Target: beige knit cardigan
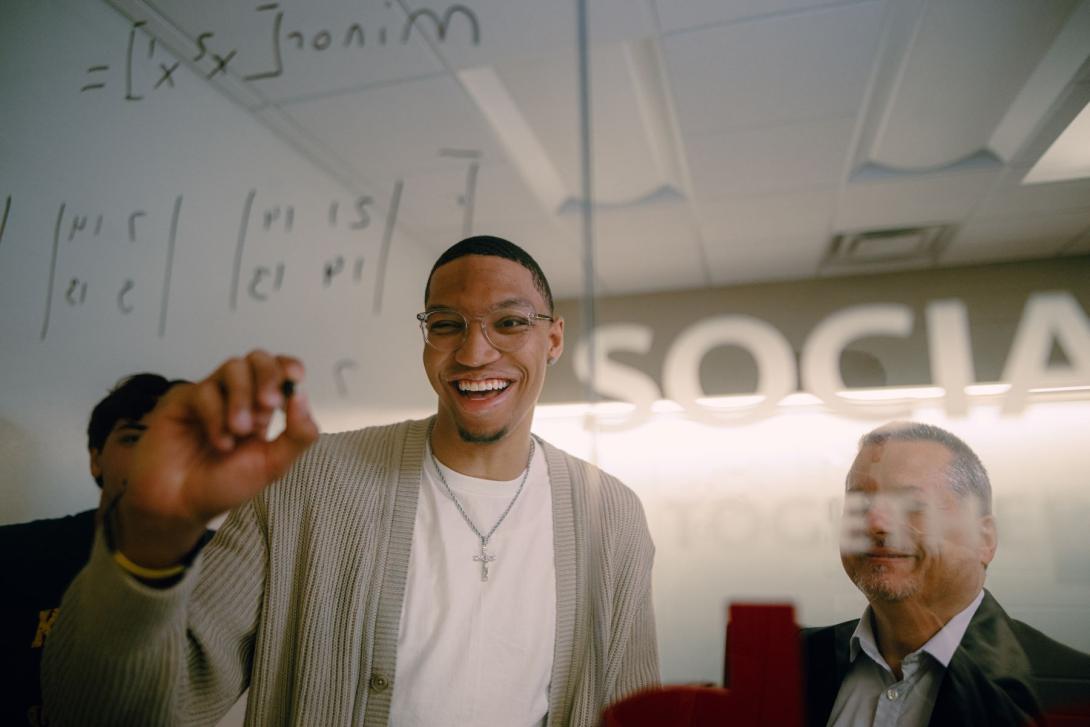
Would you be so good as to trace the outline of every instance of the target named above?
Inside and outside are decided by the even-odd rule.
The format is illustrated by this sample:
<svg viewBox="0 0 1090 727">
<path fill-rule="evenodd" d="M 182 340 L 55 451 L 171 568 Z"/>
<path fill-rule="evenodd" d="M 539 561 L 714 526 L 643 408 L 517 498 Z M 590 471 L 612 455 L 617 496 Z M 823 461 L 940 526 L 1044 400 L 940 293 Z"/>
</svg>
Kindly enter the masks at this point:
<svg viewBox="0 0 1090 727">
<path fill-rule="evenodd" d="M 128 577 L 113 563 L 99 534 L 89 563 L 67 592 L 43 658 L 43 688 L 46 713 L 51 725 L 167 725 L 214 724 L 248 686 L 247 725 L 387 725 L 392 689 L 413 689 L 413 684 L 393 684 L 398 633 L 429 419 L 322 436 L 284 477 L 231 516 L 179 584 L 167 589 L 148 588 Z M 651 595 L 653 548 L 639 498 L 615 478 L 545 443 L 552 494 L 557 588 L 557 617 L 548 725 L 595 725 L 609 702 L 658 681 L 659 670 Z"/>
</svg>

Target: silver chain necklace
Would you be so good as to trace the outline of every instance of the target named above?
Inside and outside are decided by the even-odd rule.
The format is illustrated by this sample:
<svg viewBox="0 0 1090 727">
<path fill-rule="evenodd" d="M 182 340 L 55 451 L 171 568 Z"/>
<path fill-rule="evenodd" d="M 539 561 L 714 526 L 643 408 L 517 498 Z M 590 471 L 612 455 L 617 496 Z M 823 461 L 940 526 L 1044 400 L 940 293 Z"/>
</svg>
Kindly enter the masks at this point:
<svg viewBox="0 0 1090 727">
<path fill-rule="evenodd" d="M 495 555 L 488 553 L 486 547 L 490 538 L 507 516 L 520 495 L 528 478 L 535 451 L 535 441 L 531 435 L 529 454 L 525 471 L 516 492 L 501 515 L 492 527 L 486 534 L 482 534 L 469 516 L 445 479 L 433 449 L 429 446 L 429 452 L 436 472 L 447 493 L 456 506 L 463 519 L 480 540 L 480 554 L 473 556 L 473 560 L 481 564 L 481 582 L 488 581 L 488 564 L 496 559 Z"/>
</svg>

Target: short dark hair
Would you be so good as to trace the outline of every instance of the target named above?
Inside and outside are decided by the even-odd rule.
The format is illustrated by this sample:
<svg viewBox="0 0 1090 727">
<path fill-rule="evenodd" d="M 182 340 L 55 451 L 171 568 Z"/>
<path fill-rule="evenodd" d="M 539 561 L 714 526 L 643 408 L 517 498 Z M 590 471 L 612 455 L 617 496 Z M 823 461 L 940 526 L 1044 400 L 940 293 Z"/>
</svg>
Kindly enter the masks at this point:
<svg viewBox="0 0 1090 727">
<path fill-rule="evenodd" d="M 965 442 L 953 434 L 937 426 L 916 422 L 893 422 L 872 431 L 862 437 L 859 444 L 860 449 L 870 445 L 882 445 L 889 441 L 930 441 L 944 446 L 953 455 L 947 470 L 948 484 L 961 498 L 971 494 L 979 500 L 982 514 L 990 514 L 992 510 L 992 492 L 989 477 L 980 459 Z"/>
<path fill-rule="evenodd" d="M 505 239 L 493 236 L 481 235 L 464 239 L 449 247 L 436 261 L 429 274 L 424 293 L 425 306 L 430 294 L 430 284 L 435 271 L 442 266 L 456 259 L 470 255 L 494 256 L 510 260 L 519 264 L 530 272 L 535 286 L 542 295 L 548 307 L 549 315 L 554 312 L 553 298 L 549 284 L 541 268 L 531 255 L 517 245 Z"/>
<path fill-rule="evenodd" d="M 169 380 L 159 374 L 149 373 L 138 373 L 126 377 L 118 381 L 107 396 L 96 405 L 91 414 L 87 429 L 88 449 L 101 450 L 117 422 L 123 420 L 137 421 L 153 409 L 164 394 L 175 385 L 189 382 L 183 379 Z"/>
</svg>

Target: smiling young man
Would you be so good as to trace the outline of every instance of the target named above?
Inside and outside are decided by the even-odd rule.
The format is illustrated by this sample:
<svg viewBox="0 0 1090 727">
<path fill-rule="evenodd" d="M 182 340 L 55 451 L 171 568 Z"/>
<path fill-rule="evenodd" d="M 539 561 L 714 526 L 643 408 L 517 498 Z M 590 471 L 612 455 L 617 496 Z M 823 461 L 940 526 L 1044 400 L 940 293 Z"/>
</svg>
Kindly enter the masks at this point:
<svg viewBox="0 0 1090 727">
<path fill-rule="evenodd" d="M 1090 709 L 1090 657 L 1059 644 L 1023 623 L 1010 619 L 984 586 L 986 571 L 995 554 L 998 541 L 989 478 L 979 459 L 965 443 L 945 430 L 926 424 L 898 422 L 865 434 L 847 478 L 841 557 L 845 571 L 869 602 L 861 620 L 805 632 L 808 722 L 812 726 L 903 725 L 1029 725 L 1046 714 L 1072 716 Z"/>
<path fill-rule="evenodd" d="M 206 380 L 167 399 L 134 453 L 134 473 L 96 542 L 91 561 L 66 598 L 96 603 L 96 609 L 61 618 L 46 657 L 46 703 L 56 724 L 211 722 L 249 686 L 247 724 L 478 725 L 596 725 L 607 704 L 659 679 L 651 597 L 652 546 L 639 500 L 622 483 L 531 435 L 530 426 L 547 367 L 563 350 L 563 321 L 555 317 L 548 283 L 532 257 L 500 238 L 476 237 L 459 242 L 440 257 L 429 276 L 420 323 L 425 372 L 437 396 L 437 414 L 429 419 L 318 437 L 303 396 L 292 388 L 304 375 L 299 361 L 258 352 L 227 361 Z M 213 514 L 234 511 L 215 539 L 198 554 L 199 530 Z M 285 408 L 286 429 L 271 442 L 263 436 L 274 408 Z M 109 641 L 108 659 L 95 650 Z"/>
</svg>

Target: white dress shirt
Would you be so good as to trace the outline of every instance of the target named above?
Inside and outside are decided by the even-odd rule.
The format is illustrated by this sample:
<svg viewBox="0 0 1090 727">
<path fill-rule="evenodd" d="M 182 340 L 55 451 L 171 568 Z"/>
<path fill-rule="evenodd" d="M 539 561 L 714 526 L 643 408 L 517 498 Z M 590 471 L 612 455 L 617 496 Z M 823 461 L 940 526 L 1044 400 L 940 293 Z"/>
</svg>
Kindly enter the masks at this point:
<svg viewBox="0 0 1090 727">
<path fill-rule="evenodd" d="M 870 606 L 866 608 L 851 638 L 850 645 L 851 667 L 841 686 L 828 721 L 828 727 L 856 727 L 873 725 L 877 727 L 921 727 L 928 723 L 945 671 L 984 595 L 982 590 L 972 602 L 943 626 L 928 642 L 904 658 L 901 665 L 902 677 L 899 681 L 879 651 L 873 628 L 873 615 Z"/>
</svg>

